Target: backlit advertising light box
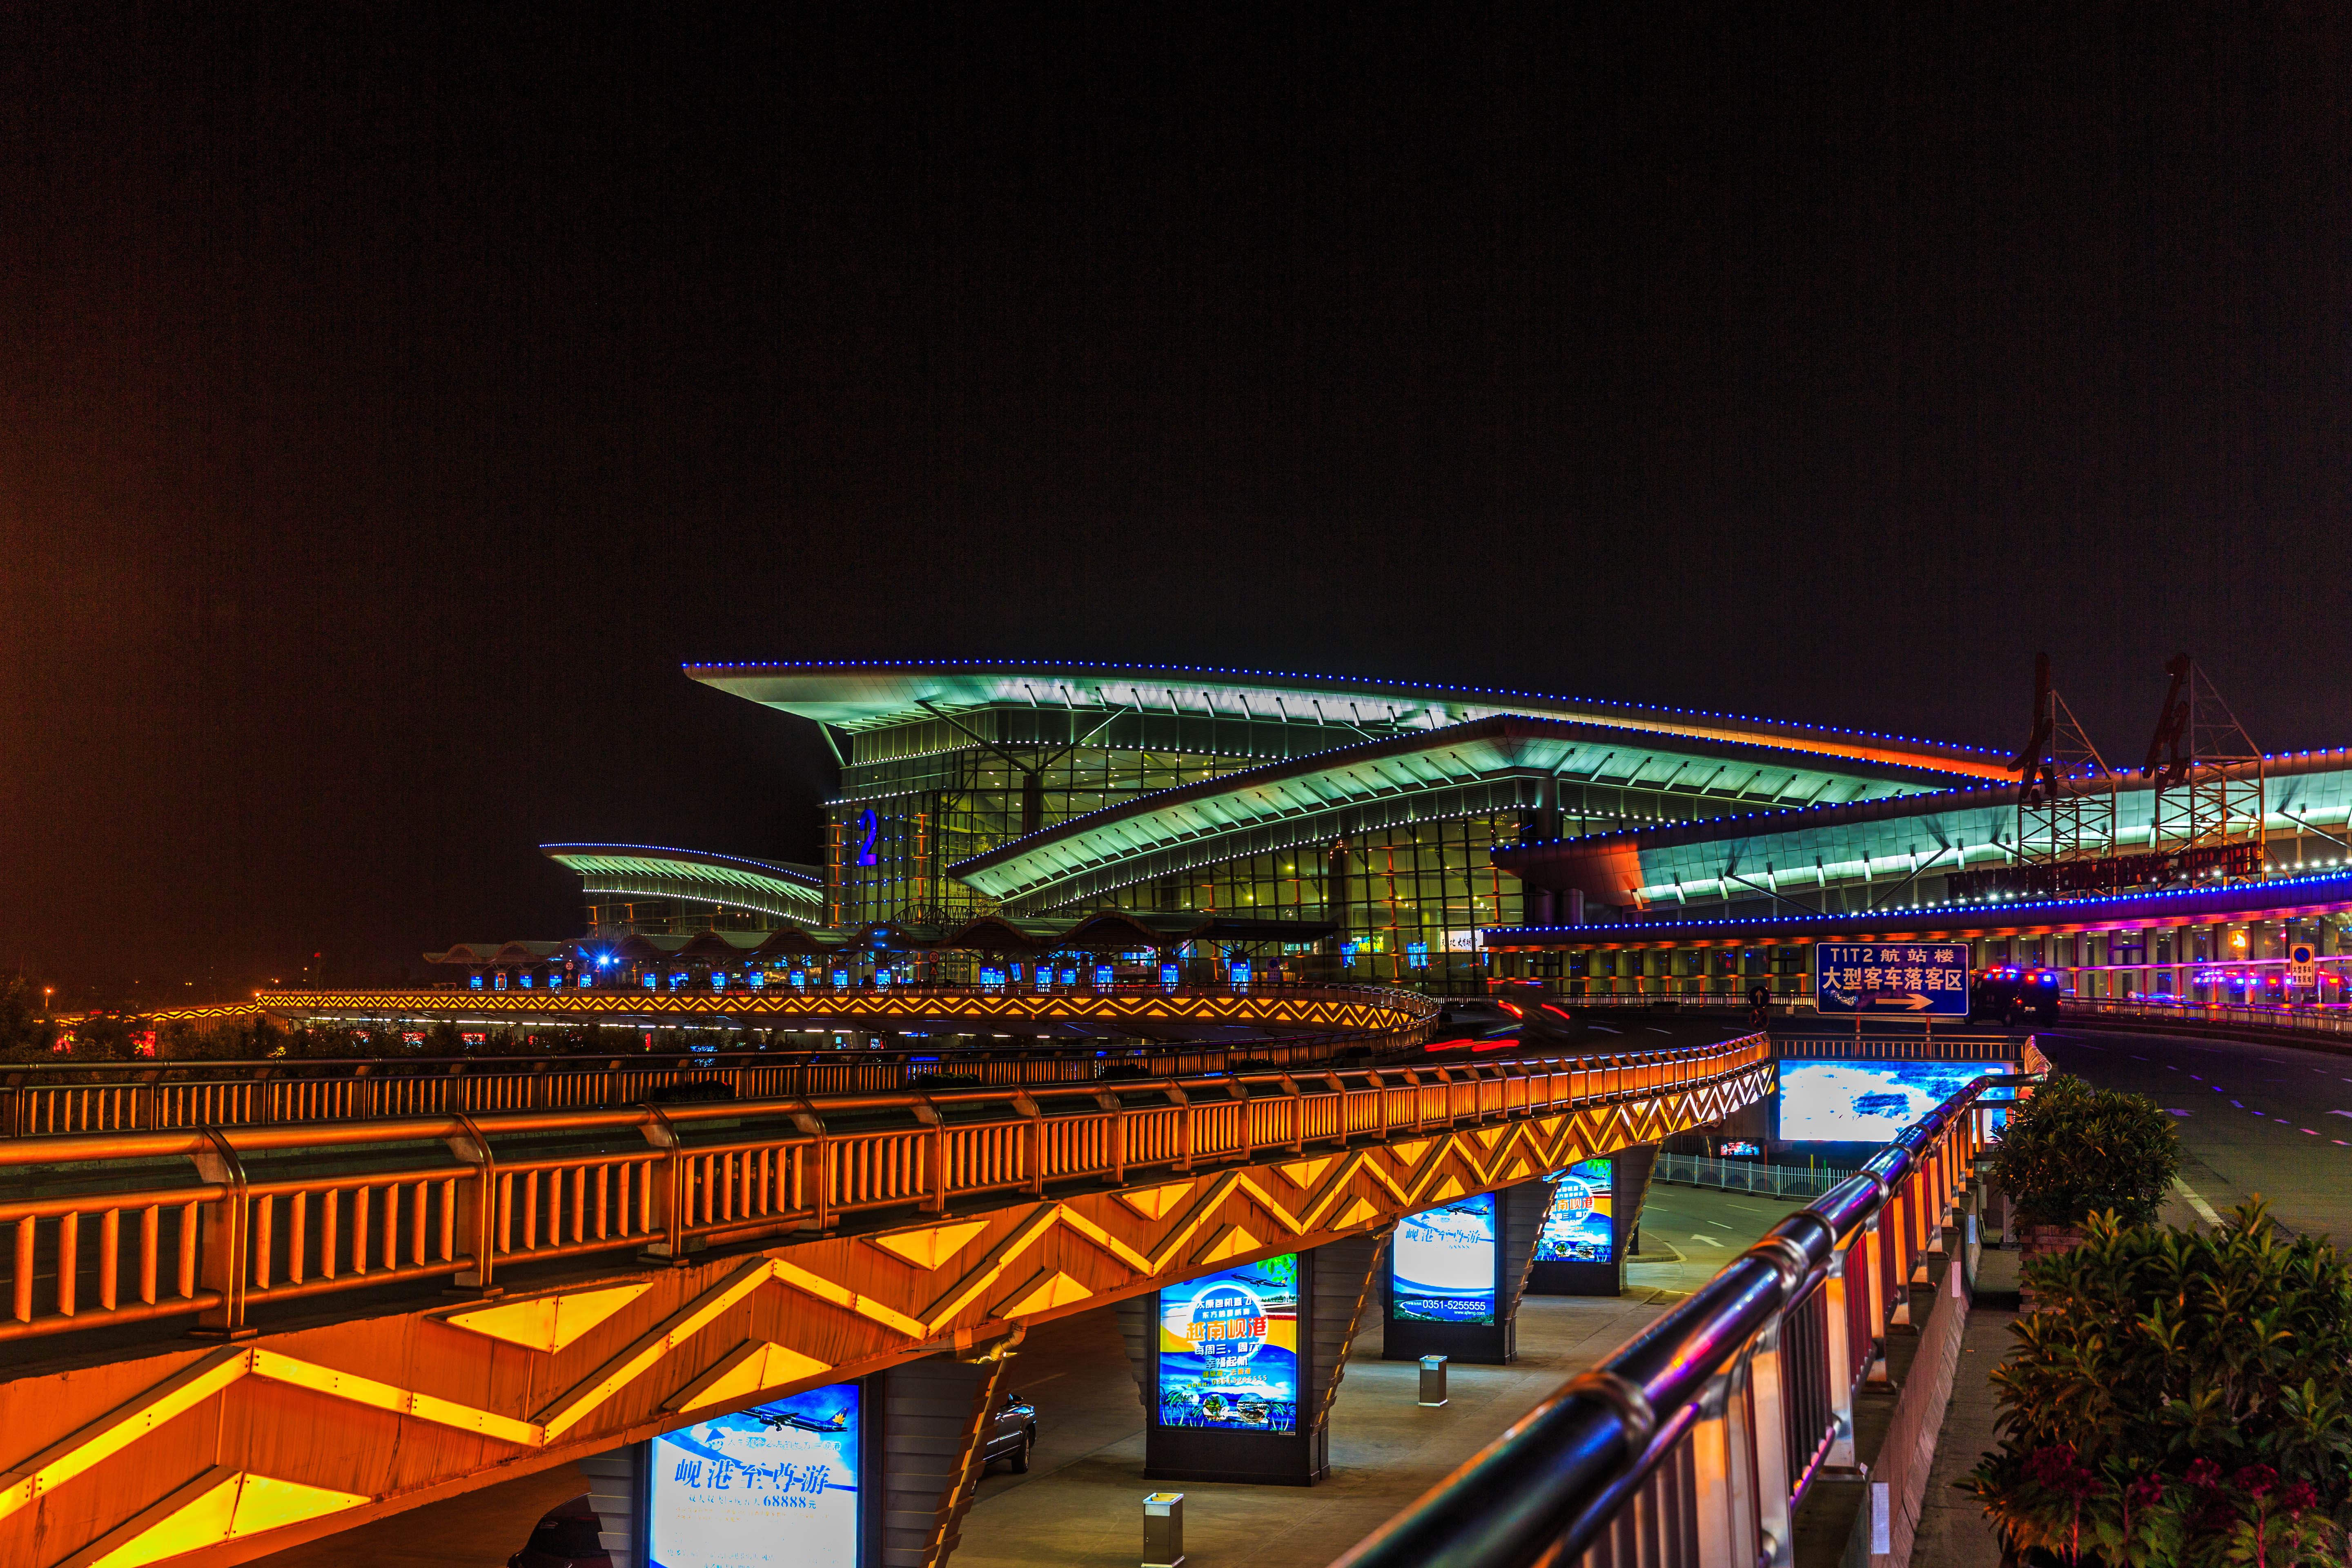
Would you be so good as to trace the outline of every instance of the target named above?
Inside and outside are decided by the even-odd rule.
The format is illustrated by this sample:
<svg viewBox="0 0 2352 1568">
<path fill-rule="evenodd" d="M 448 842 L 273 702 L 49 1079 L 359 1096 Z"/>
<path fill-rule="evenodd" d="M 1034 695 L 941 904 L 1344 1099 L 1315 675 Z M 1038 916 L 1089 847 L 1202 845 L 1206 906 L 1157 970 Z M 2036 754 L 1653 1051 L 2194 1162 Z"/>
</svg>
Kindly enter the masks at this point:
<svg viewBox="0 0 2352 1568">
<path fill-rule="evenodd" d="M 1550 1205 L 1536 1244 L 1535 1260 L 1608 1263 L 1613 1260 L 1613 1173 L 1611 1160 L 1580 1161 L 1561 1173 L 1554 1183 Z"/>
<path fill-rule="evenodd" d="M 1778 1138 L 1792 1142 L 1829 1142 L 1881 1144 L 1888 1142 L 1979 1077 L 2008 1072 L 2009 1065 L 2001 1062 L 1853 1061 L 1783 1061 L 1779 1064 Z"/>
<path fill-rule="evenodd" d="M 859 1561 L 860 1386 L 847 1382 L 803 1393 L 775 1403 L 714 1418 L 656 1436 L 649 1444 L 648 1566 L 659 1568 L 856 1568 Z"/>
<path fill-rule="evenodd" d="M 1158 1362 L 1159 1421 L 1162 1426 L 1219 1428 L 1286 1434 L 1296 1432 L 1298 1398 L 1298 1258 L 1288 1254 L 1162 1289 L 1159 1295 Z"/>
<path fill-rule="evenodd" d="M 1404 1217 L 1399 1224 L 1392 1240 L 1391 1316 L 1395 1319 L 1487 1325 L 1496 1322 L 1497 1260 L 1496 1199 L 1488 1193 Z"/>
</svg>

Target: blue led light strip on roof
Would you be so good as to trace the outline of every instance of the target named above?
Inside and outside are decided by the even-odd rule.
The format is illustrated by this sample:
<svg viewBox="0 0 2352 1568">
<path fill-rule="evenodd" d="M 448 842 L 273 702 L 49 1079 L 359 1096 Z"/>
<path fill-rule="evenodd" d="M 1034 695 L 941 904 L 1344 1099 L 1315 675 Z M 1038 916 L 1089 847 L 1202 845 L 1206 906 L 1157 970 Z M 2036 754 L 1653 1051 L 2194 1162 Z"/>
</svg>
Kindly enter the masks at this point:
<svg viewBox="0 0 2352 1568">
<path fill-rule="evenodd" d="M 1489 935 L 1569 933 L 1581 935 L 1653 932 L 1670 930 L 1754 926 L 1780 929 L 1869 921 L 1882 923 L 1885 916 L 1929 913 L 1968 916 L 1998 913 L 2005 924 L 2027 921 L 2044 911 L 2214 896 L 2235 891 L 2263 891 L 2336 884 L 2352 901 L 2352 871 L 2336 871 L 2322 875 L 2142 892 L 2087 896 L 2071 900 L 2010 903 L 1997 900 L 1939 905 L 1918 905 L 1837 915 L 1725 918 L 1694 921 L 1671 921 L 1482 928 Z"/>
</svg>

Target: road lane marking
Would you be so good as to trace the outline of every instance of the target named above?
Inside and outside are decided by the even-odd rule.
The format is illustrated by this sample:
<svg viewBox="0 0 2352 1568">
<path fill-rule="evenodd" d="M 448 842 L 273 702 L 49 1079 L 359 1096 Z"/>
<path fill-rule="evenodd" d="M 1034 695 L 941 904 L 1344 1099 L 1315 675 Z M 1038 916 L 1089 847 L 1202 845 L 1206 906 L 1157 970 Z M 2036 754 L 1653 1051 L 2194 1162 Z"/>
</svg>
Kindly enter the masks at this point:
<svg viewBox="0 0 2352 1568">
<path fill-rule="evenodd" d="M 1702 1234 L 1694 1233 L 1689 1239 L 1720 1248 L 1724 1245 L 1717 1238 Z"/>
<path fill-rule="evenodd" d="M 2217 1226 L 2221 1224 L 2221 1217 L 2210 1204 L 2183 1180 L 2176 1176 L 2172 1185 L 2200 1217 L 2210 1225 Z"/>
</svg>

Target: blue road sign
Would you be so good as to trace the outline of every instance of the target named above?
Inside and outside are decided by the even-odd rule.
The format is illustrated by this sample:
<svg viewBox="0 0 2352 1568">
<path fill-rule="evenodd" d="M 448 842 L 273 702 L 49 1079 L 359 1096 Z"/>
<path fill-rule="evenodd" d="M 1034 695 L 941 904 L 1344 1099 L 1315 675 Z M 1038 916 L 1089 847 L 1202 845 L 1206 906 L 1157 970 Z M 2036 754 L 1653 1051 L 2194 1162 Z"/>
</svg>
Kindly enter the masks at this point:
<svg viewBox="0 0 2352 1568">
<path fill-rule="evenodd" d="M 1842 1015 L 1868 1014 L 1924 1017 L 1968 1016 L 1970 950 L 1963 943 L 1879 943 L 1817 944 L 1814 1000 L 1819 1013 Z"/>
</svg>

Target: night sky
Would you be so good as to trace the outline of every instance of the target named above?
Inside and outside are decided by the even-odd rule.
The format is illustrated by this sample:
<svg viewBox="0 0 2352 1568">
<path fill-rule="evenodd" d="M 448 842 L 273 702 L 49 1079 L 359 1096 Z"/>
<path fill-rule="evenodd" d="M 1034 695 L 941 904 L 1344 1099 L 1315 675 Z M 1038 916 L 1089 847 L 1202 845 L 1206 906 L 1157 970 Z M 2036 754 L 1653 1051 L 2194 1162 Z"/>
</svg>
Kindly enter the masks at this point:
<svg viewBox="0 0 2352 1568">
<path fill-rule="evenodd" d="M 2111 757 L 2138 761 L 2173 651 L 2195 651 L 2266 748 L 2352 742 L 2347 484 L 2352 478 L 2352 70 L 2336 6 L 1905 8 L 1772 20 L 1661 6 L 1430 10 L 1394 26 L 1333 11 L 887 9 L 847 24 L 679 11 L 632 26 L 511 8 L 15 8 L 0 34 L 0 960 L 101 1002 L 230 994 L 314 963 L 333 983 L 386 980 L 448 942 L 576 933 L 575 886 L 536 845 L 606 838 L 808 857 L 827 769 L 813 730 L 686 681 L 689 660 L 900 656 L 1162 659 L 1519 686 L 2017 743 L 2038 649 Z"/>
</svg>

